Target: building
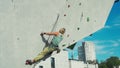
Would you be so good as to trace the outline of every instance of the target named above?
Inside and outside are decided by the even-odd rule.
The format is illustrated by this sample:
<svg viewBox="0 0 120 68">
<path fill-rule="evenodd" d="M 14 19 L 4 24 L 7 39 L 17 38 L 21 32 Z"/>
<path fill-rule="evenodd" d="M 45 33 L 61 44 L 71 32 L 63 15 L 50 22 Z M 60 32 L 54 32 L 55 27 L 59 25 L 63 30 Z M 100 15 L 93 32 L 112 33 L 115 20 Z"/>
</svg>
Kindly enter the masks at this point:
<svg viewBox="0 0 120 68">
<path fill-rule="evenodd" d="M 95 51 L 95 47 L 93 43 L 94 42 L 85 41 L 87 42 L 83 42 L 83 47 L 85 54 L 85 61 L 90 61 L 88 60 L 92 61 L 96 60 Z"/>
<path fill-rule="evenodd" d="M 69 60 L 68 57 L 67 51 L 63 51 L 58 54 L 54 55 L 50 57 L 44 61 L 41 61 L 40 63 L 33 65 L 33 68 L 98 68 L 98 64 L 90 64 L 86 63 L 88 64 L 84 63 L 84 61 L 73 60 Z"/>
<path fill-rule="evenodd" d="M 85 61 L 85 52 L 83 46 L 79 46 L 81 47 L 78 47 L 78 60 L 83 61 Z"/>
<path fill-rule="evenodd" d="M 90 61 L 88 62 L 95 61 L 96 60 L 95 51 L 95 47 L 94 43 L 89 41 L 84 41 L 86 42 L 82 42 L 82 46 L 78 47 L 78 54 L 79 58 L 78 59 L 85 62 Z"/>
<path fill-rule="evenodd" d="M 55 51 L 52 56 L 44 61 L 41 62 L 36 65 L 35 68 L 40 68 L 38 67 L 43 68 L 98 68 L 98 64 L 95 62 L 93 61 L 96 60 L 95 53 L 95 48 L 93 43 L 88 41 L 85 42 L 84 43 L 83 41 L 82 46 L 78 47 L 78 57 L 79 55 L 78 60 L 74 59 L 75 58 L 69 59 L 68 52 L 66 51 L 62 51 L 58 54 L 54 54 L 55 53 Z"/>
</svg>

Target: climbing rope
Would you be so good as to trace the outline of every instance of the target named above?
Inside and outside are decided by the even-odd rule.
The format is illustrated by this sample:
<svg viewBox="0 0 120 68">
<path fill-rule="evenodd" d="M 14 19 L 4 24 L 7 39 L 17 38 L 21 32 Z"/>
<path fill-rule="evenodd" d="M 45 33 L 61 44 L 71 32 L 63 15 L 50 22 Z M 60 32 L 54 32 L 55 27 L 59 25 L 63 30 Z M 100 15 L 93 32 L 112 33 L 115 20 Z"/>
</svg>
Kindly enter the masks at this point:
<svg viewBox="0 0 120 68">
<path fill-rule="evenodd" d="M 59 15 L 58 13 L 57 18 L 52 28 L 51 32 L 55 31 L 56 28 L 58 23 Z M 50 43 L 52 39 L 52 37 L 50 35 L 48 38 L 48 43 Z"/>
</svg>

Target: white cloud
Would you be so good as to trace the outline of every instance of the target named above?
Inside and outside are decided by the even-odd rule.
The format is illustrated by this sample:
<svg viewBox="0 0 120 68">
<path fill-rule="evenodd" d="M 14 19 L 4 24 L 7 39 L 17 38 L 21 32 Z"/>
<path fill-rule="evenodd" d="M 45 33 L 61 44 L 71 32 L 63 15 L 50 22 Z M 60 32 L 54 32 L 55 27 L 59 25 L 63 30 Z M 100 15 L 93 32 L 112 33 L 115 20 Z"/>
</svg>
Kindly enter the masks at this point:
<svg viewBox="0 0 120 68">
<path fill-rule="evenodd" d="M 118 43 L 114 43 L 113 46 L 119 46 L 120 44 Z"/>
<path fill-rule="evenodd" d="M 107 47 L 103 46 L 96 46 L 96 48 L 95 46 L 96 50 L 101 50 Z"/>
<path fill-rule="evenodd" d="M 103 50 L 95 52 L 100 55 L 107 54 L 108 54 L 108 51 Z"/>
<path fill-rule="evenodd" d="M 120 42 L 120 39 L 118 39 L 118 42 Z"/>
<path fill-rule="evenodd" d="M 115 27 L 120 27 L 120 24 L 114 24 L 110 26 L 108 25 L 107 25 L 103 28 L 107 29 Z"/>
<path fill-rule="evenodd" d="M 115 47 L 120 45 L 119 41 L 115 40 L 117 41 L 113 40 L 110 40 L 109 43 L 111 43 L 111 46 L 115 46 Z"/>
<path fill-rule="evenodd" d="M 114 54 L 113 50 L 114 52 L 114 47 L 116 47 L 120 45 L 120 40 L 114 41 L 116 40 L 106 40 L 108 41 L 104 40 L 99 40 L 101 41 L 97 40 L 94 40 L 96 52 L 96 54 L 102 55 L 107 54 Z M 112 48 L 111 49 L 111 47 L 112 47 Z M 109 50 L 109 48 L 110 48 L 110 49 Z"/>
<path fill-rule="evenodd" d="M 120 26 L 120 24 L 114 24 L 114 26 Z"/>
<path fill-rule="evenodd" d="M 111 26 L 108 26 L 108 25 L 103 28 L 111 28 Z"/>
<path fill-rule="evenodd" d="M 105 40 L 93 40 L 93 41 L 95 44 L 104 43 L 107 41 Z"/>
<path fill-rule="evenodd" d="M 114 54 L 114 52 L 109 52 L 109 54 Z"/>
<path fill-rule="evenodd" d="M 113 50 L 114 52 L 114 49 L 105 50 L 105 48 L 107 48 L 107 46 L 100 45 L 102 46 L 96 46 L 96 54 L 100 55 L 109 54 L 114 54 Z"/>
<path fill-rule="evenodd" d="M 94 40 L 93 42 L 97 45 L 103 44 L 101 45 L 105 44 L 107 46 L 108 44 L 108 47 L 119 46 L 120 44 L 120 40 Z"/>
<path fill-rule="evenodd" d="M 95 49 L 96 49 L 96 53 L 99 54 L 106 54 L 108 52 L 103 49 L 107 47 L 105 46 L 96 46 Z"/>
</svg>

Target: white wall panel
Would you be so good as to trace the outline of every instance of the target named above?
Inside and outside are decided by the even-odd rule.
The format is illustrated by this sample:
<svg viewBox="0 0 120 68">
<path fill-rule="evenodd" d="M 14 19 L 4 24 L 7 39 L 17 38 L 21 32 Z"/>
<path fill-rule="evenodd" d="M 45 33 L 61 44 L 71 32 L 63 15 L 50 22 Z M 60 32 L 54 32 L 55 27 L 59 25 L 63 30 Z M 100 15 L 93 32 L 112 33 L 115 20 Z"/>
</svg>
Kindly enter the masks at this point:
<svg viewBox="0 0 120 68">
<path fill-rule="evenodd" d="M 57 23 L 58 23 L 55 29 L 56 30 L 57 30 L 62 27 L 65 27 L 66 29 L 65 39 L 61 45 L 66 44 L 68 45 L 73 43 L 84 37 L 85 37 L 103 27 L 111 8 L 114 0 L 89 0 L 91 1 L 85 0 L 0 0 L 0 67 L 3 68 L 9 68 L 7 67 L 14 68 L 29 68 L 32 66 L 27 66 L 24 64 L 26 59 L 31 59 L 37 55 L 41 51 L 45 44 L 43 43 L 41 38 L 39 34 L 45 31 L 50 32 L 57 18 L 58 13 L 59 15 L 59 19 Z M 91 18 L 90 19 L 89 22 L 86 21 L 87 17 Z M 70 5 L 69 9 L 68 6 L 68 5 Z M 66 16 L 63 15 L 66 14 Z M 79 29 L 79 30 L 76 29 L 80 28 Z M 69 37 L 66 36 L 69 35 Z M 48 36 L 45 37 L 48 38 Z"/>
</svg>

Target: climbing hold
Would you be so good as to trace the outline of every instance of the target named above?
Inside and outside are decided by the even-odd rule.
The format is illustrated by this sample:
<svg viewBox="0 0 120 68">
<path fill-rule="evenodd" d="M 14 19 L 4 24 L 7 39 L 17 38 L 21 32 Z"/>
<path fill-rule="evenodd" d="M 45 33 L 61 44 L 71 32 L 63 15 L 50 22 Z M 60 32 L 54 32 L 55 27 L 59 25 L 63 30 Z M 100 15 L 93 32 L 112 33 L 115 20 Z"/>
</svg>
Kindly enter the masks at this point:
<svg viewBox="0 0 120 68">
<path fill-rule="evenodd" d="M 83 13 L 82 11 L 81 17 L 83 17 Z"/>
<path fill-rule="evenodd" d="M 68 5 L 68 9 L 70 6 L 71 5 Z"/>
<path fill-rule="evenodd" d="M 90 36 L 94 35 L 92 34 L 88 35 Z"/>
<path fill-rule="evenodd" d="M 69 34 L 66 36 L 69 37 Z"/>
<path fill-rule="evenodd" d="M 72 41 L 75 42 L 75 40 Z"/>
<path fill-rule="evenodd" d="M 17 36 L 17 40 L 20 40 L 19 36 L 18 38 Z"/>
<path fill-rule="evenodd" d="M 79 6 L 81 6 L 81 3 L 79 3 Z"/>
<path fill-rule="evenodd" d="M 66 44 L 63 44 L 62 47 L 66 46 Z"/>
<path fill-rule="evenodd" d="M 13 0 L 10 1 L 13 3 Z"/>
<path fill-rule="evenodd" d="M 78 30 L 80 30 L 79 26 L 77 29 Z"/>
<path fill-rule="evenodd" d="M 80 23 L 82 21 L 83 17 L 83 11 L 80 18 Z"/>
<path fill-rule="evenodd" d="M 63 15 L 66 16 L 66 14 Z"/>
<path fill-rule="evenodd" d="M 90 17 L 87 17 L 87 21 L 88 23 L 90 19 L 88 18 Z"/>
<path fill-rule="evenodd" d="M 43 68 L 43 66 L 39 66 L 39 68 Z"/>
</svg>

